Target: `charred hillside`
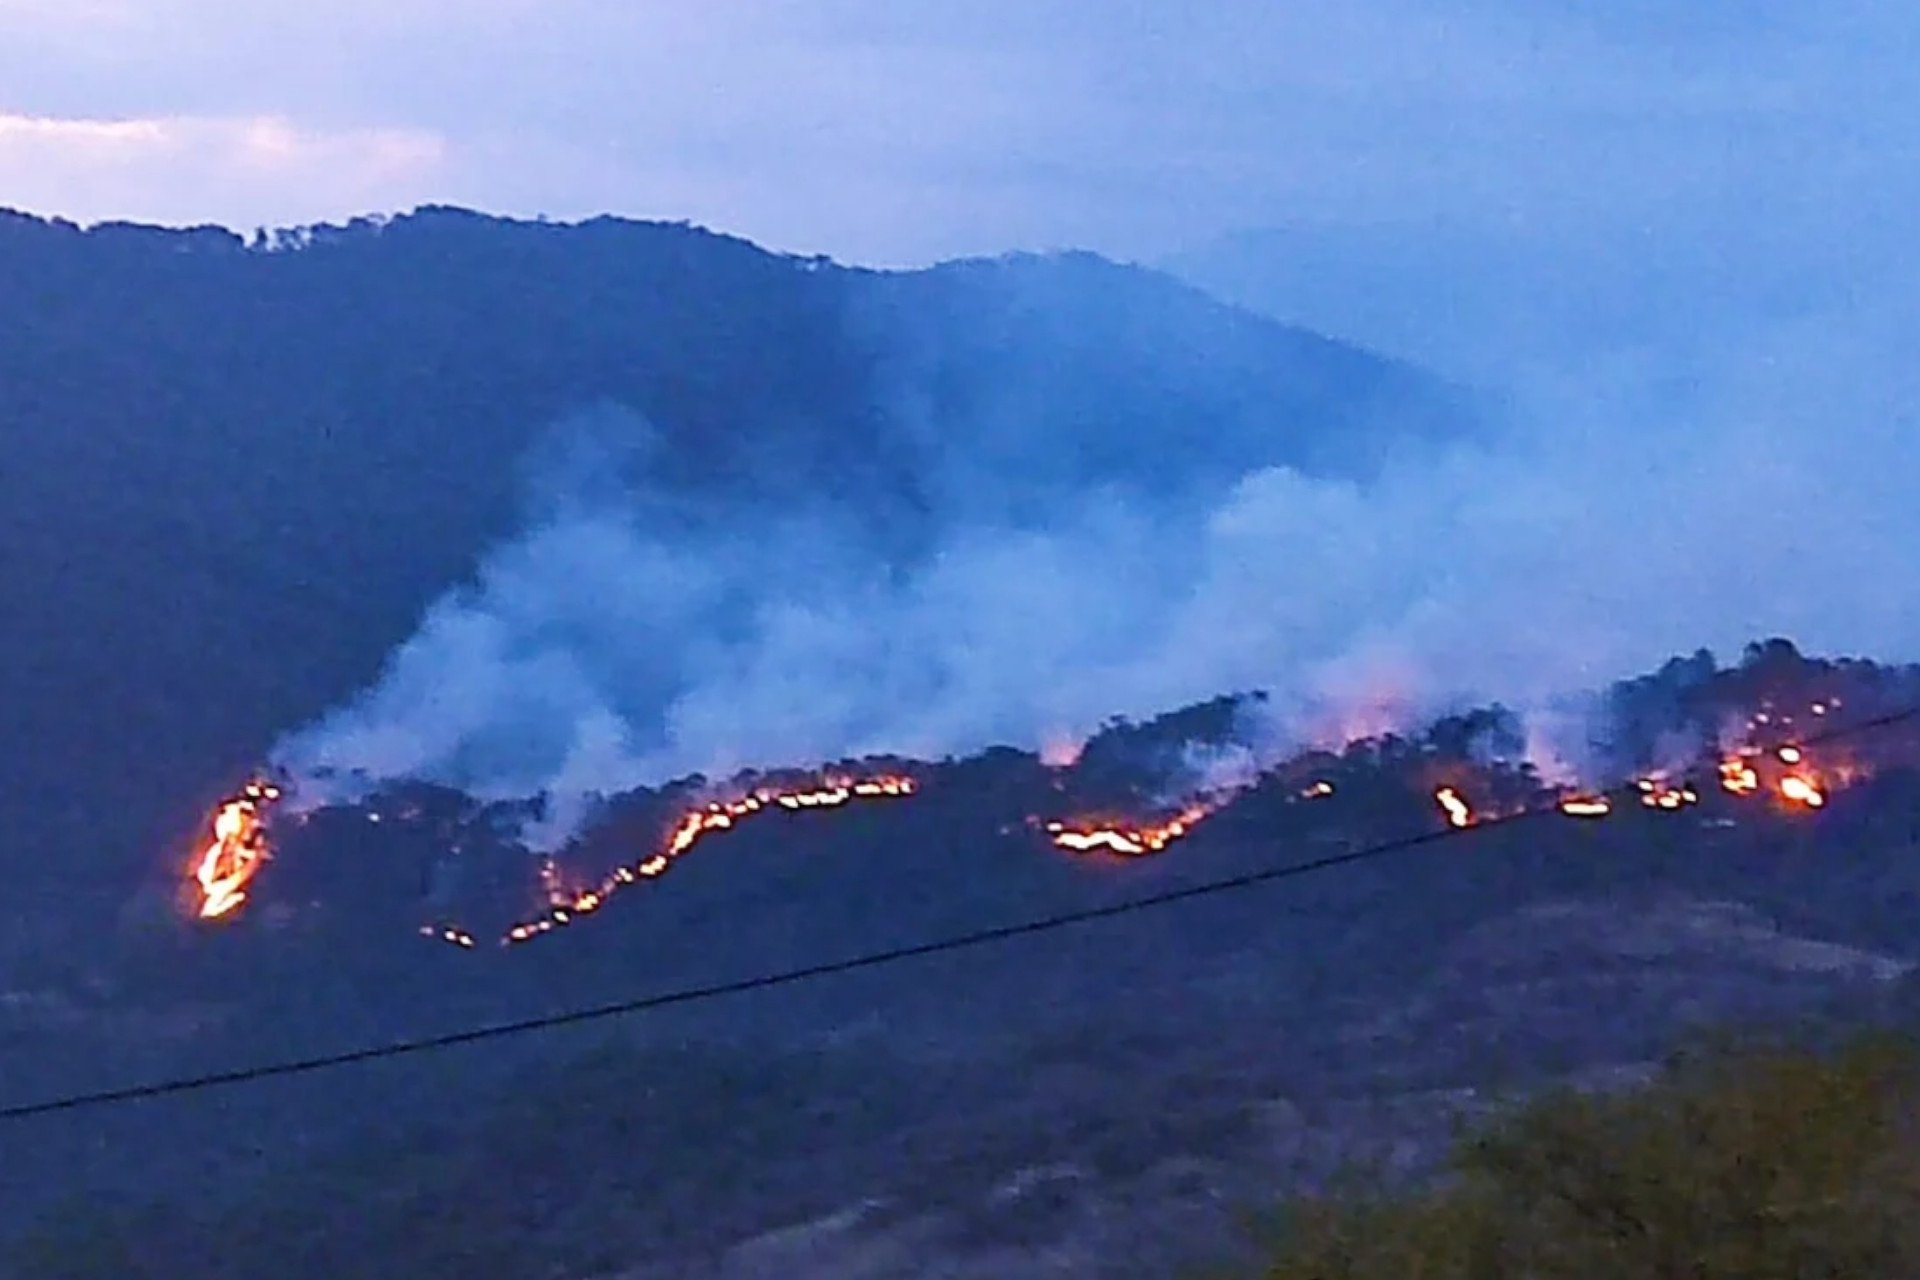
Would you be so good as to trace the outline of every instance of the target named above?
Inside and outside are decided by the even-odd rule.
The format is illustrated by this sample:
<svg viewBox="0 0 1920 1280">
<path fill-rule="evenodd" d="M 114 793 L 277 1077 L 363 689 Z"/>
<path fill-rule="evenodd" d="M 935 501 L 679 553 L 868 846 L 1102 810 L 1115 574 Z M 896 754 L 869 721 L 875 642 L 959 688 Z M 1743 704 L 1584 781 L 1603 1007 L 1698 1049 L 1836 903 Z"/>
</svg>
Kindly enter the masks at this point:
<svg viewBox="0 0 1920 1280">
<path fill-rule="evenodd" d="M 0 660 L 0 698 L 13 729 L 0 760 L 0 819 L 10 833 L 8 875 L 71 889 L 76 867 L 120 884 L 180 839 L 214 789 L 284 732 L 364 684 L 433 597 L 469 572 L 481 548 L 516 525 L 523 464 L 543 427 L 599 404 L 620 405 L 652 426 L 624 459 L 688 521 L 722 524 L 735 503 L 828 503 L 865 523 L 891 555 L 911 558 L 943 511 L 981 498 L 974 474 L 1006 480 L 990 501 L 1016 519 L 1064 485 L 1180 487 L 1222 466 L 1279 461 L 1328 475 L 1364 472 L 1396 441 L 1453 437 L 1474 412 L 1459 393 L 1411 369 L 1220 305 L 1164 276 L 1083 256 L 1010 259 L 893 275 L 780 256 L 691 226 L 601 219 L 573 226 L 513 222 L 443 207 L 247 242 L 217 229 L 178 231 L 118 224 L 87 229 L 11 214 L 0 224 Z"/>
</svg>

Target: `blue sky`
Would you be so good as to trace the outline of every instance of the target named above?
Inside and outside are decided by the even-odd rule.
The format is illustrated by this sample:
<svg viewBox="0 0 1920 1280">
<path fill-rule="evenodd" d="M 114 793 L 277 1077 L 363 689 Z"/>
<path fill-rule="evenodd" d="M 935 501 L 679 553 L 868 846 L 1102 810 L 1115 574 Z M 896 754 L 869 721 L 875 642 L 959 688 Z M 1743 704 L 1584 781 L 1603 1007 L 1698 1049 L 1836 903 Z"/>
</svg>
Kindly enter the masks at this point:
<svg viewBox="0 0 1920 1280">
<path fill-rule="evenodd" d="M 1183 0 L 948 0 L 717 0 L 336 0 L 328 5 L 280 6 L 224 0 L 0 0 L 0 202 L 77 217 L 286 224 L 445 200 L 516 214 L 687 217 L 782 248 L 886 265 L 1017 247 L 1088 246 L 1122 257 L 1157 259 L 1248 228 L 1388 228 L 1412 236 L 1435 224 L 1538 238 L 1640 235 L 1699 247 L 1739 223 L 1759 253 L 1796 254 L 1886 223 L 1920 185 L 1904 121 L 1920 117 L 1920 80 L 1910 74 L 1920 20 L 1910 5 L 1540 0 Z"/>
</svg>

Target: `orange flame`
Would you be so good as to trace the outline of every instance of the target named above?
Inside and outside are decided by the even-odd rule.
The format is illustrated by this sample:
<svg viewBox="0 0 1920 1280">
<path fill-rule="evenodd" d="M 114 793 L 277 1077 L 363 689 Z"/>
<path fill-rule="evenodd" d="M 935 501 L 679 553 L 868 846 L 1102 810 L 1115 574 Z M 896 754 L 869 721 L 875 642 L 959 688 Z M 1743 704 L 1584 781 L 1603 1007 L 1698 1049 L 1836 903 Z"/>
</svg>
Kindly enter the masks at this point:
<svg viewBox="0 0 1920 1280">
<path fill-rule="evenodd" d="M 1827 796 L 1816 780 L 1803 774 L 1784 775 L 1779 784 L 1779 794 L 1787 801 L 1810 808 L 1818 808 L 1825 805 Z"/>
<path fill-rule="evenodd" d="M 570 892 L 560 885 L 557 869 L 550 860 L 543 864 L 542 874 L 550 909 L 539 918 L 514 924 L 501 939 L 502 946 L 524 942 L 597 912 L 618 891 L 643 879 L 657 879 L 707 835 L 732 828 L 745 819 L 774 807 L 794 811 L 838 807 L 857 799 L 900 798 L 914 795 L 918 787 L 914 779 L 905 776 L 886 775 L 863 779 L 833 778 L 812 789 L 786 791 L 764 787 L 733 801 L 714 802 L 687 812 L 671 826 L 660 848 L 635 863 L 617 867 L 596 886 Z M 460 945 L 469 945 L 433 929 L 422 931 Z"/>
<path fill-rule="evenodd" d="M 1434 798 L 1444 811 L 1450 824 L 1457 828 L 1464 828 L 1473 824 L 1475 819 L 1472 809 L 1456 789 L 1450 786 L 1442 786 L 1434 793 Z"/>
<path fill-rule="evenodd" d="M 1603 795 L 1573 796 L 1562 799 L 1559 804 L 1560 811 L 1567 816 L 1589 818 L 1605 817 L 1610 814 L 1612 806 L 1609 798 Z"/>
<path fill-rule="evenodd" d="M 1074 852 L 1090 852 L 1103 849 L 1123 856 L 1136 857 L 1160 852 L 1170 844 L 1190 833 L 1193 827 L 1212 813 L 1213 807 L 1194 804 L 1166 823 L 1155 826 L 1093 825 L 1085 821 L 1071 823 L 1057 821 L 1046 824 L 1054 846 Z"/>
<path fill-rule="evenodd" d="M 1690 786 L 1672 787 L 1662 778 L 1643 778 L 1637 783 L 1641 802 L 1644 807 L 1670 811 L 1674 811 L 1699 802 L 1699 794 Z"/>
<path fill-rule="evenodd" d="M 264 810 L 282 796 L 279 788 L 256 781 L 248 784 L 241 793 L 224 802 L 213 816 L 211 838 L 197 860 L 192 874 L 200 895 L 199 916 L 204 919 L 219 919 L 238 909 L 247 899 L 247 887 L 272 854 L 264 826 Z"/>
<path fill-rule="evenodd" d="M 1802 810 L 1824 808 L 1832 788 L 1846 786 L 1860 779 L 1867 772 L 1857 765 L 1843 761 L 1838 765 L 1816 770 L 1801 746 L 1785 743 L 1764 756 L 1753 751 L 1725 760 L 1720 767 L 1722 786 L 1730 793 L 1745 796 L 1767 789 L 1788 808 Z"/>
<path fill-rule="evenodd" d="M 1733 795 L 1748 795 L 1758 790 L 1760 783 L 1758 772 L 1743 758 L 1735 757 L 1724 760 L 1720 766 L 1720 777 L 1722 788 Z"/>
</svg>

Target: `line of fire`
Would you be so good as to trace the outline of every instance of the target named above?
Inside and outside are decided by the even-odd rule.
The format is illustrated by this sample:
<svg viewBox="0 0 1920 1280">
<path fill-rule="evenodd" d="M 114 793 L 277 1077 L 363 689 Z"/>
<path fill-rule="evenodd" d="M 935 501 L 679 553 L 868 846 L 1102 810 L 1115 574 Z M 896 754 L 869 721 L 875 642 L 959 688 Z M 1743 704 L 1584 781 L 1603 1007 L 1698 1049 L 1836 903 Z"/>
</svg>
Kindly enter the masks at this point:
<svg viewBox="0 0 1920 1280">
<path fill-rule="evenodd" d="M 1719 705 L 1711 743 L 1693 758 L 1642 769 L 1625 784 L 1605 789 L 1546 784 L 1531 764 L 1488 757 L 1471 739 L 1471 721 L 1442 721 L 1419 736 L 1371 735 L 1332 750 L 1302 751 L 1250 779 L 1166 800 L 1169 746 L 1191 744 L 1195 709 L 1143 725 L 1116 722 L 1069 760 L 1001 750 L 972 761 L 934 765 L 894 759 L 739 778 L 717 786 L 703 779 L 612 799 L 577 838 L 547 856 L 532 854 L 515 837 L 540 803 L 481 805 L 448 789 L 414 785 L 350 806 L 304 812 L 282 781 L 255 779 L 218 805 L 187 873 L 195 914 L 204 921 L 231 922 L 252 912 L 283 859 L 281 832 L 392 825 L 432 831 L 442 854 L 436 867 L 489 866 L 483 897 L 523 905 L 493 928 L 463 921 L 452 912 L 417 926 L 423 936 L 462 950 L 520 946 L 596 917 L 627 890 L 654 882 L 717 837 L 766 817 L 836 813 L 913 800 L 952 770 L 1017 769 L 1020 786 L 1003 787 L 1006 802 L 1023 804 L 1025 818 L 1002 827 L 1079 862 L 1119 864 L 1155 858 L 1243 803 L 1380 807 L 1388 794 L 1424 796 L 1428 823 L 1460 828 L 1551 807 L 1572 821 L 1616 821 L 1624 809 L 1659 818 L 1696 814 L 1703 825 L 1727 827 L 1763 812 L 1771 821 L 1818 813 L 1836 796 L 1890 766 L 1920 764 L 1920 744 L 1912 731 L 1844 737 L 1852 702 L 1831 677 L 1810 688 L 1770 691 L 1733 715 Z M 459 896 L 438 883 L 433 872 L 419 895 L 432 903 Z M 1869 692 L 1855 714 L 1863 719 L 1884 713 Z M 1196 709 L 1217 722 L 1230 699 Z"/>
</svg>

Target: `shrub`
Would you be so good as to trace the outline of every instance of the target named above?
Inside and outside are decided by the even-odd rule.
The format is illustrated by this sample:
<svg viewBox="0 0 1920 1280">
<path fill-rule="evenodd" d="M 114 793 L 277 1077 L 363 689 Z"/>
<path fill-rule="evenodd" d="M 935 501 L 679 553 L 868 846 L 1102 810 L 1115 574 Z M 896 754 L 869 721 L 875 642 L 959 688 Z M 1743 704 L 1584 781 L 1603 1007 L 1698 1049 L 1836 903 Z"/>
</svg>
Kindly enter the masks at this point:
<svg viewBox="0 0 1920 1280">
<path fill-rule="evenodd" d="M 1913 1132 L 1920 1053 L 1907 1041 L 1876 1036 L 1856 1040 L 1838 1051 L 1722 1049 L 1674 1061 L 1656 1082 L 1636 1091 L 1607 1095 L 1558 1090 L 1461 1139 L 1444 1176 L 1422 1189 L 1305 1199 L 1288 1206 L 1266 1280 L 1627 1280 L 1799 1280 L 1920 1275 L 1920 1158 Z"/>
</svg>

